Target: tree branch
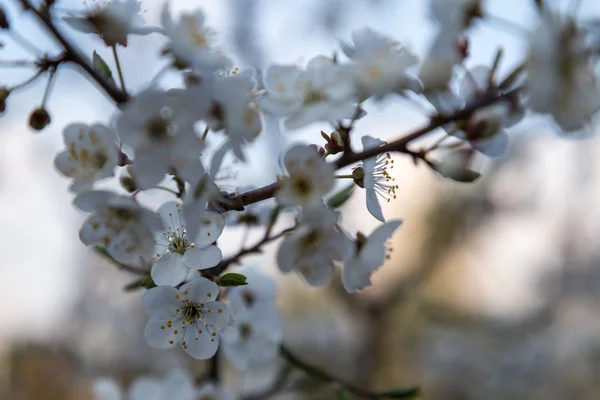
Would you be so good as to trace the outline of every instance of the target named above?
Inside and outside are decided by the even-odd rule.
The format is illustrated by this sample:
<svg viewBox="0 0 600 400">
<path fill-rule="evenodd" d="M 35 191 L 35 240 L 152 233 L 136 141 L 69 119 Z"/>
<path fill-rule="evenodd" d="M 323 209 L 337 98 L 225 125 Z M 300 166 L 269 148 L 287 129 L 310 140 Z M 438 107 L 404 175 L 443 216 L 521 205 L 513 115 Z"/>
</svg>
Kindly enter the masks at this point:
<svg viewBox="0 0 600 400">
<path fill-rule="evenodd" d="M 116 104 L 121 104 L 126 102 L 130 99 L 127 93 L 118 89 L 103 78 L 91 65 L 85 56 L 60 33 L 52 20 L 49 8 L 45 4 L 39 9 L 35 7 L 27 0 L 18 0 L 24 9 L 33 12 L 36 16 L 49 31 L 65 50 L 65 58 L 82 68 L 102 89 Z"/>
</svg>

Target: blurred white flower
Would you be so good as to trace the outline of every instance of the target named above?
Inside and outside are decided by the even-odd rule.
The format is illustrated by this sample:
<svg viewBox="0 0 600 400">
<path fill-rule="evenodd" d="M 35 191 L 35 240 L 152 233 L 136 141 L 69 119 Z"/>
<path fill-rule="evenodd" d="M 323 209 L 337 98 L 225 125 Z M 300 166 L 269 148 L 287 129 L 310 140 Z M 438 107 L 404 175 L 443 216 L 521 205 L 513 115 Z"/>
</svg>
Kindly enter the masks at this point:
<svg viewBox="0 0 600 400">
<path fill-rule="evenodd" d="M 388 255 L 388 250 L 386 247 L 386 241 L 392 236 L 395 231 L 403 222 L 395 219 L 379 227 L 368 237 L 359 233 L 355 245 L 355 251 L 353 255 L 344 261 L 344 266 L 342 272 L 342 280 L 344 288 L 348 292 L 353 292 L 358 290 L 362 290 L 366 287 L 371 285 L 370 276 L 383 265 Z"/>
<path fill-rule="evenodd" d="M 139 94 L 127 103 L 118 117 L 116 123 L 117 131 L 123 143 L 131 147 L 135 153 L 132 175 L 140 188 L 150 188 L 159 183 L 167 173 L 176 173 L 178 177 L 186 181 L 195 182 L 205 173 L 199 157 L 202 147 L 202 140 L 195 134 L 193 110 L 187 108 L 180 97 L 179 92 L 169 93 L 157 90 L 149 90 Z"/>
<path fill-rule="evenodd" d="M 334 186 L 334 168 L 331 164 L 326 162 L 314 149 L 305 145 L 295 145 L 286 152 L 283 162 L 289 175 L 289 176 L 281 182 L 280 187 L 277 193 L 277 199 L 280 204 L 288 206 L 297 205 L 305 206 L 309 204 L 321 203 L 322 199 Z"/>
<path fill-rule="evenodd" d="M 104 41 L 107 46 L 113 46 L 119 44 L 123 46 L 127 46 L 127 36 L 130 34 L 139 34 L 143 35 L 156 32 L 163 33 L 162 29 L 155 27 L 145 27 L 141 25 L 145 22 L 141 15 L 141 10 L 140 3 L 136 0 L 112 0 L 102 4 L 102 6 L 87 12 L 82 16 L 73 16 L 65 17 L 64 20 L 72 27 L 84 33 L 91 33 L 99 35 Z"/>
<path fill-rule="evenodd" d="M 227 137 L 228 145 L 233 151 L 237 158 L 244 161 L 245 157 L 243 151 L 244 146 L 256 139 L 262 131 L 262 123 L 256 102 L 256 82 L 252 70 L 246 70 L 241 72 L 235 72 L 231 74 L 209 78 L 203 78 L 197 83 L 188 85 L 188 94 L 194 107 L 197 111 L 197 115 L 207 123 L 208 127 L 214 132 L 223 131 Z"/>
<path fill-rule="evenodd" d="M 187 237 L 186 224 L 180 203 L 171 200 L 161 206 L 158 211 L 163 223 L 164 228 L 154 234 L 157 246 L 157 260 L 151 271 L 152 278 L 157 285 L 166 285 L 175 286 L 184 281 L 190 270 L 201 270 L 214 267 L 222 260 L 221 250 L 214 243 L 222 233 L 224 226 L 223 216 L 217 213 L 206 211 L 198 232 L 195 238 Z"/>
<path fill-rule="evenodd" d="M 377 219 L 382 222 L 386 222 L 379 202 L 379 197 L 388 202 L 396 197 L 396 190 L 399 186 L 395 184 L 395 180 L 387 170 L 393 168 L 393 162 L 389 153 L 384 153 L 368 159 L 364 160 L 362 165 L 354 169 L 352 174 L 357 183 L 366 190 L 366 203 L 368 211 Z M 366 135 L 361 138 L 364 150 L 381 146 L 387 143 L 376 138 Z"/>
<path fill-rule="evenodd" d="M 421 66 L 419 75 L 425 89 L 429 91 L 445 90 L 453 75 L 454 66 L 462 61 L 464 55 L 460 52 L 461 36 L 471 26 L 475 18 L 479 18 L 483 16 L 482 0 L 430 0 L 430 14 L 433 20 L 439 24 L 439 29 L 428 54 Z"/>
<path fill-rule="evenodd" d="M 146 258 L 154 250 L 154 243 L 152 231 L 160 227 L 160 220 L 156 214 L 140 206 L 135 200 L 130 197 L 118 195 L 107 191 L 90 191 L 78 195 L 74 200 L 74 205 L 81 210 L 91 214 L 85 221 L 79 233 L 80 240 L 87 245 L 97 245 L 105 248 L 112 257 L 119 262 L 131 265 L 137 265 L 141 258 Z"/>
<path fill-rule="evenodd" d="M 196 395 L 195 400 L 237 400 L 238 396 L 234 392 L 227 388 L 217 384 L 209 382 L 202 385 L 198 390 Z"/>
<path fill-rule="evenodd" d="M 540 26 L 530 37 L 529 50 L 526 66 L 527 76 L 527 87 L 529 95 L 529 104 L 532 110 L 542 113 L 550 114 L 561 128 L 566 131 L 574 131 L 582 128 L 591 121 L 600 108 L 600 92 L 598 82 L 598 78 L 594 69 L 597 56 L 591 52 L 585 31 L 570 16 L 554 14 L 548 11 L 544 13 Z"/>
<path fill-rule="evenodd" d="M 190 67 L 196 72 L 203 75 L 211 75 L 215 72 L 231 66 L 232 61 L 226 56 L 213 47 L 212 41 L 215 33 L 205 25 L 205 18 L 203 12 L 199 10 L 192 13 L 183 13 L 179 18 L 178 22 L 174 23 L 170 14 L 168 3 L 166 3 L 163 8 L 161 16 L 161 23 L 165 31 L 166 36 L 171 40 L 164 51 L 173 57 L 177 67 L 184 68 Z"/>
<path fill-rule="evenodd" d="M 279 353 L 279 346 L 282 336 L 282 320 L 275 303 L 277 286 L 274 281 L 255 267 L 243 267 L 233 272 L 243 274 L 247 279 L 247 285 L 235 287 L 228 291 L 228 298 L 235 322 L 233 326 L 225 330 L 222 336 L 223 341 L 222 345 L 224 354 L 234 367 L 241 370 L 276 359 Z"/>
<path fill-rule="evenodd" d="M 168 375 L 163 379 L 158 379 L 150 377 L 142 377 L 135 379 L 131 385 L 126 397 L 123 396 L 119 387 L 114 380 L 105 378 L 100 378 L 95 381 L 92 389 L 96 400 L 168 400 L 172 399 L 183 400 L 197 400 L 199 392 L 196 388 L 192 377 L 184 370 L 175 370 Z"/>
<path fill-rule="evenodd" d="M 279 354 L 279 346 L 282 336 L 282 322 L 279 313 L 275 307 L 263 306 L 255 306 L 251 308 L 239 307 L 232 309 L 235 321 L 234 326 L 226 329 L 222 334 L 222 348 L 224 354 L 232 365 L 237 369 L 243 371 L 251 367 L 275 360 Z"/>
<path fill-rule="evenodd" d="M 334 260 L 342 261 L 352 253 L 352 242 L 346 235 L 339 231 L 336 226 L 339 216 L 337 212 L 328 209 L 322 205 L 304 209 L 297 228 L 286 237 L 279 249 L 277 259 L 279 269 L 285 273 L 297 271 L 301 274 L 310 286 L 319 287 L 325 286 L 331 281 L 334 271 Z"/>
<path fill-rule="evenodd" d="M 161 349 L 168 349 L 180 344 L 187 353 L 194 358 L 201 360 L 208 359 L 214 356 L 219 345 L 219 335 L 230 323 L 230 311 L 227 305 L 216 301 L 220 291 L 217 284 L 205 278 L 199 277 L 177 289 L 170 286 L 160 286 L 147 290 L 142 299 L 142 306 L 150 318 L 145 330 L 145 339 L 150 347 Z"/>
<path fill-rule="evenodd" d="M 380 99 L 387 94 L 395 92 L 400 93 L 406 90 L 421 91 L 420 83 L 413 77 L 406 73 L 407 68 L 418 63 L 418 58 L 406 49 L 400 46 L 400 43 L 377 33 L 368 28 L 365 28 L 352 32 L 353 46 L 342 41 L 341 45 L 345 54 L 355 62 L 351 66 L 351 71 L 357 87 L 357 91 L 361 99 L 366 99 L 372 96 Z"/>
<path fill-rule="evenodd" d="M 336 64 L 331 59 L 324 56 L 317 56 L 310 61 L 304 71 L 296 66 L 288 66 L 274 65 L 267 69 L 264 82 L 267 94 L 259 100 L 259 104 L 263 110 L 274 115 L 286 118 L 284 123 L 285 129 L 296 129 L 317 121 L 337 121 L 350 118 L 355 114 L 357 101 L 352 74 L 348 66 Z"/>
<path fill-rule="evenodd" d="M 63 132 L 66 149 L 55 157 L 55 167 L 64 175 L 73 179 L 69 189 L 75 192 L 80 192 L 92 189 L 95 181 L 104 178 L 112 176 L 113 172 L 119 161 L 119 152 L 116 146 L 116 135 L 112 130 L 100 124 L 89 126 L 79 123 L 74 123 L 67 126 Z"/>
<path fill-rule="evenodd" d="M 277 288 L 276 282 L 272 279 L 260 271 L 255 267 L 246 266 L 238 269 L 234 272 L 244 275 L 247 279 L 247 285 L 231 288 L 228 293 L 228 300 L 232 310 L 258 308 L 275 307 Z"/>
</svg>

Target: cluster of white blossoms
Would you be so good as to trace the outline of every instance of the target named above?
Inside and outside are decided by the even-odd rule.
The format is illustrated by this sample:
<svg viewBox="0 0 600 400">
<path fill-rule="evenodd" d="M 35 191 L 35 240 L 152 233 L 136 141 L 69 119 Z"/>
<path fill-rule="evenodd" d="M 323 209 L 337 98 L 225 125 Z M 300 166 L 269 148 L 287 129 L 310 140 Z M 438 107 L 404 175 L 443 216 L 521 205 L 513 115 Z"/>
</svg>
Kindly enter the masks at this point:
<svg viewBox="0 0 600 400">
<path fill-rule="evenodd" d="M 142 307 L 149 317 L 144 336 L 149 346 L 161 349 L 180 348 L 197 360 L 213 358 L 221 346 L 223 356 L 240 371 L 275 359 L 282 345 L 283 325 L 276 304 L 276 283 L 254 267 L 231 272 L 229 267 L 271 240 L 282 238 L 275 260 L 282 273 L 296 272 L 312 287 L 328 285 L 339 267 L 344 288 L 351 293 L 371 286 L 371 277 L 390 256 L 389 240 L 403 221 L 386 221 L 382 204 L 394 199 L 401 186 L 392 175 L 394 163 L 390 151 L 404 152 L 441 175 L 459 181 L 473 181 L 479 174 L 468 169 L 475 153 L 498 159 L 509 151 L 509 129 L 530 113 L 548 114 L 565 133 L 591 127 L 600 109 L 600 88 L 597 75 L 598 33 L 581 26 L 573 16 L 564 15 L 546 6 L 539 12 L 540 26 L 528 35 L 529 50 L 521 65 L 503 79 L 498 74 L 501 51 L 493 65 L 468 66 L 468 35 L 476 21 L 486 22 L 485 0 L 430 0 L 430 15 L 438 29 L 424 62 L 398 41 L 365 27 L 352 32 L 352 42 L 340 41 L 341 52 L 332 57 L 316 55 L 305 65 L 271 65 L 258 80 L 253 70 L 234 68 L 234 58 L 221 51 L 215 31 L 209 27 L 200 9 L 173 16 L 165 3 L 158 27 L 145 26 L 137 0 L 109 0 L 88 12 L 70 15 L 64 19 L 77 30 L 98 36 L 109 47 L 127 46 L 129 34 L 162 34 L 166 43 L 158 55 L 168 60 L 168 68 L 182 75 L 180 86 L 164 89 L 153 83 L 132 94 L 110 81 L 101 86 L 120 93 L 118 110 L 109 123 L 72 123 L 64 129 L 65 148 L 55 159 L 56 170 L 72 180 L 69 189 L 75 196 L 74 205 L 87 215 L 79 234 L 81 241 L 102 251 L 111 261 L 145 275 Z M 277 117 L 290 132 L 315 123 L 322 129 L 334 128 L 331 134 L 320 131 L 326 143 L 293 143 L 281 158 L 285 172 L 273 184 L 253 190 L 229 193 L 217 179 L 229 154 L 245 163 L 247 147 L 263 132 L 263 114 Z M 367 102 L 407 95 L 434 110 L 430 127 L 391 143 L 367 134 L 357 137 L 355 122 L 366 116 Z M 132 385 L 128 399 L 230 399 L 213 386 L 197 389 L 189 376 L 179 372 L 162 381 L 141 378 Z M 346 233 L 338 207 L 347 200 L 355 186 L 365 190 L 367 211 L 381 223 L 371 235 Z M 218 243 L 226 225 L 259 226 L 266 231 L 263 241 L 225 259 Z M 444 134 L 430 149 L 412 150 L 409 143 L 437 128 Z M 174 196 L 160 205 L 143 204 L 139 192 L 159 189 Z M 95 387 L 100 400 L 123 398 L 116 384 L 101 380 Z M 282 211 L 295 215 L 294 226 L 275 234 Z M 121 187 L 112 191 L 98 188 L 97 182 L 121 175 Z M 431 153 L 437 150 L 448 151 L 452 156 L 434 160 Z M 340 191 L 337 182 L 346 178 L 352 187 Z M 101 83 L 108 67 L 95 65 Z M 0 87 L 2 105 L 10 92 Z M 357 140 L 362 141 L 362 154 L 355 151 Z M 209 143 L 220 136 L 219 147 Z M 335 175 L 343 167 L 348 172 Z"/>
<path fill-rule="evenodd" d="M 110 378 L 99 378 L 93 384 L 92 389 L 94 400 L 169 400 L 173 399 L 182 400 L 237 400 L 237 395 L 226 388 L 221 387 L 211 382 L 205 383 L 198 387 L 196 385 L 193 378 L 184 370 L 175 370 L 161 380 L 154 377 L 139 377 L 131 384 L 126 396 L 123 395 L 122 391 L 117 382 Z"/>
</svg>

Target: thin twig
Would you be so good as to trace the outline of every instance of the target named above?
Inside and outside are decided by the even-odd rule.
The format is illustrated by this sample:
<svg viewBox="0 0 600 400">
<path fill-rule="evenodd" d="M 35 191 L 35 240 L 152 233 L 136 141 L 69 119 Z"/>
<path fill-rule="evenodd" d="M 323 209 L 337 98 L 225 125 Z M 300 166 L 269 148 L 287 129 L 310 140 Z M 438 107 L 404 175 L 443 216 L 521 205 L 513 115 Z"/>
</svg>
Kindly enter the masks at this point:
<svg viewBox="0 0 600 400">
<path fill-rule="evenodd" d="M 262 251 L 261 248 L 264 244 L 271 242 L 278 239 L 282 237 L 288 233 L 293 231 L 296 228 L 292 227 L 284 230 L 273 236 L 264 237 L 258 242 L 254 245 L 248 248 L 243 248 L 237 253 L 233 256 L 220 262 L 217 266 L 206 270 L 211 276 L 218 276 L 230 266 L 228 265 L 239 263 L 239 260 L 246 255 L 254 253 L 259 253 Z"/>
<path fill-rule="evenodd" d="M 119 58 L 117 53 L 117 49 L 116 45 L 112 45 L 112 51 L 117 70 L 117 72 L 119 79 L 122 91 L 126 93 L 126 88 L 125 86 L 124 79 L 121 67 Z"/>
<path fill-rule="evenodd" d="M 101 76 L 91 65 L 87 58 L 58 31 L 52 20 L 49 9 L 45 6 L 40 9 L 36 8 L 27 0 L 16 0 L 22 5 L 25 10 L 32 11 L 35 15 L 38 18 L 65 50 L 65 56 L 67 60 L 72 62 L 82 68 L 102 89 L 115 103 L 120 104 L 127 102 L 130 99 L 127 93 L 115 87 Z"/>
<path fill-rule="evenodd" d="M 364 389 L 345 380 L 334 376 L 302 360 L 295 355 L 282 344 L 280 347 L 280 355 L 291 364 L 312 376 L 327 382 L 331 382 L 336 384 L 339 386 L 344 388 L 358 397 L 363 399 L 376 400 L 378 396 L 376 392 Z"/>
</svg>

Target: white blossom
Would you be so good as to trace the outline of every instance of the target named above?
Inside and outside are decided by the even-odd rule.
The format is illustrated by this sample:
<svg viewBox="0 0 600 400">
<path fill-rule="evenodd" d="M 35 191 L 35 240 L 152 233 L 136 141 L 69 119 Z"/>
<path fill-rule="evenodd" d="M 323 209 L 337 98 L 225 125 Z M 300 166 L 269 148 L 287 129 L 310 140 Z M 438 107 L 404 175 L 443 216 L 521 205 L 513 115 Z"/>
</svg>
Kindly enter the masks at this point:
<svg viewBox="0 0 600 400">
<path fill-rule="evenodd" d="M 226 75 L 200 79 L 200 83 L 195 83 L 188 86 L 188 95 L 198 117 L 206 121 L 208 128 L 214 132 L 223 131 L 227 138 L 228 145 L 240 161 L 245 161 L 245 156 L 243 152 L 243 148 L 258 137 L 262 130 L 262 123 L 256 102 L 256 83 L 252 69 Z"/>
<path fill-rule="evenodd" d="M 141 259 L 146 257 L 154 250 L 154 242 L 152 234 L 153 229 L 158 229 L 160 225 L 160 219 L 153 212 L 142 207 L 132 198 L 105 191 L 89 191 L 78 195 L 74 200 L 74 205 L 83 211 L 91 214 L 85 221 L 79 233 L 80 240 L 87 245 L 96 245 L 104 247 L 111 256 L 119 262 L 131 265 L 137 265 Z"/>
<path fill-rule="evenodd" d="M 286 237 L 279 249 L 277 259 L 279 269 L 285 273 L 297 271 L 301 274 L 310 286 L 323 287 L 331 281 L 334 271 L 334 261 L 342 261 L 352 252 L 352 242 L 336 228 L 339 214 L 321 205 L 304 209 L 297 228 Z"/>
<path fill-rule="evenodd" d="M 172 20 L 167 3 L 162 9 L 161 22 L 166 35 L 170 40 L 165 52 L 170 54 L 174 59 L 176 66 L 183 68 L 190 67 L 198 73 L 209 75 L 217 71 L 230 66 L 232 63 L 230 59 L 213 47 L 213 43 L 214 31 L 205 26 L 205 18 L 203 12 L 199 10 L 189 13 L 184 13 L 180 15 L 179 19 L 176 23 Z"/>
<path fill-rule="evenodd" d="M 234 367 L 240 370 L 245 370 L 252 366 L 261 364 L 277 358 L 282 335 L 282 320 L 275 303 L 277 286 L 274 281 L 255 267 L 243 267 L 233 272 L 243 274 L 247 279 L 247 285 L 235 287 L 229 290 L 228 299 L 235 321 L 234 325 L 226 330 L 222 335 L 223 341 L 222 345 L 224 354 Z"/>
<path fill-rule="evenodd" d="M 561 128 L 566 131 L 575 131 L 584 127 L 600 109 L 600 93 L 598 79 L 594 69 L 596 58 L 591 52 L 587 42 L 586 33 L 571 17 L 545 12 L 544 16 L 538 29 L 531 35 L 529 43 L 529 51 L 526 66 L 530 109 L 538 112 L 550 114 Z"/>
<path fill-rule="evenodd" d="M 287 129 L 296 129 L 311 123 L 319 121 L 337 121 L 350 118 L 355 114 L 357 100 L 352 76 L 348 67 L 333 63 L 331 59 L 324 56 L 317 56 L 310 61 L 304 71 L 296 66 L 273 65 L 269 67 L 266 72 L 264 81 L 266 95 L 258 101 L 263 110 L 269 113 L 286 118 L 284 124 Z"/>
<path fill-rule="evenodd" d="M 238 396 L 234 392 L 227 388 L 212 382 L 207 382 L 200 387 L 197 392 L 195 400 L 237 400 Z"/>
<path fill-rule="evenodd" d="M 295 145 L 287 151 L 283 161 L 289 176 L 281 182 L 277 195 L 278 202 L 284 205 L 300 205 L 304 206 L 321 202 L 323 197 L 333 188 L 335 179 L 334 174 L 334 167 L 328 163 L 311 147 L 304 145 Z"/>
<path fill-rule="evenodd" d="M 143 35 L 156 32 L 162 32 L 162 29 L 154 27 L 145 27 L 141 25 L 145 22 L 141 15 L 141 10 L 140 3 L 136 0 L 111 0 L 93 10 L 87 12 L 82 16 L 73 16 L 65 17 L 64 20 L 72 27 L 84 33 L 91 33 L 99 35 L 104 41 L 107 46 L 113 46 L 119 44 L 123 46 L 127 46 L 127 36 L 130 34 L 141 34 Z"/>
<path fill-rule="evenodd" d="M 475 18 L 483 17 L 482 0 L 430 0 L 430 14 L 433 20 L 439 24 L 439 29 L 428 54 L 421 66 L 419 75 L 426 90 L 445 90 L 453 75 L 454 66 L 462 61 L 463 56 L 459 49 L 462 35 L 472 24 Z"/>
<path fill-rule="evenodd" d="M 222 260 L 221 250 L 214 243 L 222 233 L 224 226 L 223 215 L 208 211 L 203 214 L 204 219 L 195 238 L 187 237 L 186 224 L 181 204 L 174 201 L 169 201 L 161 206 L 158 211 L 163 223 L 164 228 L 155 234 L 158 258 L 151 271 L 151 275 L 156 285 L 165 285 L 176 286 L 185 280 L 190 270 L 201 270 L 214 267 Z"/>
<path fill-rule="evenodd" d="M 347 292 L 353 292 L 359 290 L 371 285 L 370 277 L 385 261 L 388 257 L 388 250 L 386 247 L 386 242 L 393 234 L 397 228 L 401 225 L 402 221 L 396 220 L 386 223 L 379 227 L 368 237 L 359 234 L 355 244 L 355 251 L 349 258 L 344 261 L 344 267 L 342 273 L 342 279 L 343 285 Z"/>
<path fill-rule="evenodd" d="M 113 172 L 119 161 L 119 152 L 116 146 L 116 136 L 112 130 L 100 124 L 89 125 L 74 123 L 67 126 L 63 132 L 66 149 L 55 157 L 55 166 L 62 174 L 73 179 L 70 189 L 76 192 L 80 192 L 92 189 L 94 182 L 100 179 L 112 176 Z"/>
<path fill-rule="evenodd" d="M 129 389 L 126 398 L 122 395 L 121 390 L 118 385 L 113 379 L 101 378 L 97 379 L 93 385 L 94 400 L 168 400 L 172 399 L 183 400 L 197 400 L 199 392 L 196 388 L 192 377 L 184 370 L 175 370 L 161 380 L 153 377 L 140 377 L 134 380 Z"/>
<path fill-rule="evenodd" d="M 396 190 L 399 186 L 395 184 L 395 180 L 388 171 L 393 167 L 393 161 L 389 153 L 383 153 L 374 157 L 364 160 L 362 166 L 360 166 L 353 171 L 353 175 L 360 186 L 364 187 L 366 192 L 366 203 L 368 211 L 377 219 L 384 223 L 385 221 L 379 199 L 380 198 L 388 202 L 396 198 Z M 376 138 L 367 135 L 362 137 L 363 150 L 379 147 L 387 143 Z"/>
<path fill-rule="evenodd" d="M 159 183 L 167 173 L 177 173 L 177 176 L 186 181 L 196 181 L 205 173 L 199 158 L 202 147 L 202 143 L 199 137 L 195 134 L 193 110 L 188 109 L 176 93 L 171 95 L 159 90 L 149 90 L 139 94 L 126 104 L 116 123 L 116 127 L 122 141 L 134 150 L 135 156 L 132 174 L 138 185 L 142 188 L 150 188 Z"/>
<path fill-rule="evenodd" d="M 219 290 L 217 284 L 205 278 L 199 277 L 177 289 L 170 286 L 160 286 L 147 290 L 142 299 L 142 306 L 150 318 L 145 330 L 145 339 L 150 347 L 161 349 L 168 349 L 180 345 L 193 358 L 201 360 L 208 359 L 214 356 L 219 345 L 220 339 L 219 335 L 230 323 L 230 312 L 228 306 L 217 301 Z"/>
<path fill-rule="evenodd" d="M 234 271 L 241 274 L 247 278 L 247 285 L 231 288 L 228 293 L 228 300 L 231 307 L 234 311 L 239 309 L 266 308 L 275 306 L 277 290 L 277 286 L 275 281 L 260 271 L 255 267 L 245 266 Z"/>
<path fill-rule="evenodd" d="M 234 326 L 225 330 L 222 335 L 222 351 L 229 361 L 236 369 L 244 371 L 251 367 L 269 362 L 277 358 L 282 335 L 282 322 L 279 314 L 274 307 L 264 307 L 257 306 L 250 308 L 239 307 L 233 310 L 235 321 Z"/>
<path fill-rule="evenodd" d="M 408 50 L 400 46 L 400 43 L 377 33 L 367 28 L 353 31 L 353 45 L 342 42 L 342 48 L 345 54 L 355 62 L 350 66 L 360 99 L 364 99 L 374 96 L 379 99 L 391 92 L 401 93 L 405 90 L 421 91 L 420 85 L 418 81 L 406 73 L 406 69 L 418 63 L 418 58 Z"/>
</svg>

